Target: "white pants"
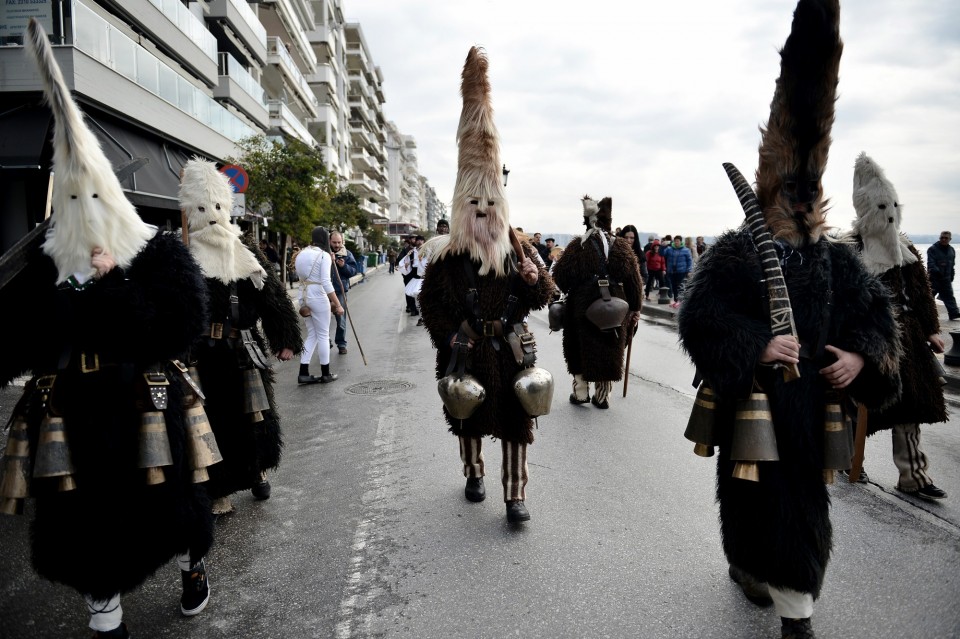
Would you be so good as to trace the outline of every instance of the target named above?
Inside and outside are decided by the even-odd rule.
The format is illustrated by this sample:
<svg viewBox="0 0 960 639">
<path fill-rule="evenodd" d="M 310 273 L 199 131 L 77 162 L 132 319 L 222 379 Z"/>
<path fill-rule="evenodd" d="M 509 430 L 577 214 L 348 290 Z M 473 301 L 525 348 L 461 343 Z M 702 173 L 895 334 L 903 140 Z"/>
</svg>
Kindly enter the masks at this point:
<svg viewBox="0 0 960 639">
<path fill-rule="evenodd" d="M 320 365 L 326 365 L 330 363 L 329 331 L 331 319 L 331 308 L 329 298 L 324 294 L 322 297 L 307 297 L 306 302 L 312 313 L 310 317 L 304 318 L 307 330 L 307 337 L 304 343 L 304 348 L 300 360 L 300 364 L 309 364 L 316 349 Z"/>
<path fill-rule="evenodd" d="M 777 613 L 780 617 L 795 619 L 802 619 L 811 617 L 813 612 L 813 599 L 812 594 L 799 592 L 791 589 L 778 589 L 768 584 L 769 593 L 774 602 Z"/>
</svg>

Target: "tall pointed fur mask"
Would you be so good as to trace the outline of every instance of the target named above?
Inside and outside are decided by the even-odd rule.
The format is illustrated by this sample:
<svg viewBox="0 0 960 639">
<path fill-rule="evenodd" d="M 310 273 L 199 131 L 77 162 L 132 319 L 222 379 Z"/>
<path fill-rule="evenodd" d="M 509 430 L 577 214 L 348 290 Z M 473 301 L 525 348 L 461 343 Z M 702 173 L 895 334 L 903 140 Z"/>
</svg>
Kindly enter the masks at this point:
<svg viewBox="0 0 960 639">
<path fill-rule="evenodd" d="M 125 195 L 110 163 L 101 148 L 98 139 L 86 124 L 67 87 L 45 32 L 36 19 L 30 19 L 24 48 L 34 62 L 42 79 L 45 100 L 52 110 L 54 120 L 52 209 L 54 213 L 42 249 L 54 262 L 58 270 L 58 284 L 74 275 L 80 282 L 90 278 L 96 271 L 91 265 L 92 250 L 97 246 L 112 255 L 119 267 L 126 267 L 156 232 L 155 228 L 143 222 Z"/>
<path fill-rule="evenodd" d="M 774 237 L 797 247 L 819 240 L 825 224 L 825 208 L 827 204 L 822 192 L 822 177 L 825 170 L 831 141 L 830 134 L 834 119 L 840 57 L 843 47 L 839 34 L 839 0 L 800 0 L 794 13 L 791 33 L 781 51 L 781 68 L 767 124 L 761 128 L 762 138 L 756 175 L 757 196 L 768 226 Z"/>
<path fill-rule="evenodd" d="M 461 91 L 463 103 L 457 134 L 459 148 L 457 177 L 453 197 L 450 234 L 435 240 L 438 245 L 431 253 L 435 260 L 449 254 L 466 253 L 481 263 L 480 275 L 490 272 L 505 276 L 507 259 L 511 251 L 509 232 L 509 208 L 501 178 L 501 168 L 498 132 L 494 123 L 488 76 L 488 59 L 481 48 L 471 47 L 462 71 Z"/>
<path fill-rule="evenodd" d="M 241 229 L 230 220 L 233 197 L 228 178 L 217 170 L 214 163 L 195 157 L 184 166 L 179 193 L 180 205 L 185 214 L 189 233 L 189 248 L 206 276 L 228 283 L 250 277 L 258 289 L 262 288 L 266 272 L 251 251 L 240 239 Z"/>
<path fill-rule="evenodd" d="M 857 217 L 853 224 L 854 233 L 860 236 L 863 243 L 862 260 L 867 270 L 874 274 L 880 274 L 896 266 L 915 263 L 918 259 L 909 249 L 909 239 L 901 233 L 902 207 L 893 184 L 887 179 L 882 169 L 866 153 L 861 153 L 856 160 L 853 183 L 853 202 Z"/>
</svg>

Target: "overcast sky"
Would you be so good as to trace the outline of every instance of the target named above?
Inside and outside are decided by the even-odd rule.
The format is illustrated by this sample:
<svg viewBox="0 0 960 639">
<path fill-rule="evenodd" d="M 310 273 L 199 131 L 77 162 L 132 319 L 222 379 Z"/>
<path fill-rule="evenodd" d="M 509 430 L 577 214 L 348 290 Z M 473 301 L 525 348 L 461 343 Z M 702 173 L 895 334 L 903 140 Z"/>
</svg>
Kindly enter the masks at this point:
<svg viewBox="0 0 960 639">
<path fill-rule="evenodd" d="M 507 191 L 512 225 L 546 233 L 581 233 L 581 195 L 613 197 L 614 226 L 630 224 L 655 234 L 714 235 L 740 224 L 744 216 L 720 163 L 732 161 L 751 181 L 757 164 L 758 128 L 766 120 L 779 68 L 778 52 L 789 32 L 795 0 L 674 0 L 670 2 L 628 2 L 612 0 L 342 0 L 346 21 L 360 23 L 375 63 L 384 74 L 385 116 L 417 141 L 419 169 L 449 207 L 456 174 L 456 128 L 460 112 L 460 72 L 470 46 L 486 48 L 502 157 L 510 172 Z M 947 227 L 960 234 L 960 12 L 955 0 L 845 0 L 841 9 L 841 36 L 845 44 L 841 65 L 837 116 L 823 189 L 832 202 L 828 223 L 847 229 L 854 217 L 851 201 L 853 164 L 858 152 L 865 151 L 885 169 L 905 207 L 903 229 L 912 234 L 936 233 Z"/>
</svg>

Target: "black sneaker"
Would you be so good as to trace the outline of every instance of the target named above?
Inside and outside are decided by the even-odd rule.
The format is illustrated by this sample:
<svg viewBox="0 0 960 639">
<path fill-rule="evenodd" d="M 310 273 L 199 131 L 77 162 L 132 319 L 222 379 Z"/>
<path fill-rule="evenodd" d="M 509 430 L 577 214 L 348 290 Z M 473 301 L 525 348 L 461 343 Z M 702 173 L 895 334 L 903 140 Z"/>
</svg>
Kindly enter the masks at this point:
<svg viewBox="0 0 960 639">
<path fill-rule="evenodd" d="M 298 384 L 312 384 L 321 382 L 321 377 L 313 375 L 298 375 Z"/>
<path fill-rule="evenodd" d="M 866 469 L 861 469 L 859 477 L 856 483 L 866 484 L 870 483 L 870 479 L 865 470 Z M 850 474 L 850 470 L 841 470 L 840 473 L 844 476 L 849 478 Z"/>
<path fill-rule="evenodd" d="M 506 507 L 507 519 L 509 523 L 518 523 L 530 520 L 531 517 L 522 500 L 512 500 L 506 502 Z"/>
<path fill-rule="evenodd" d="M 93 639 L 129 639 L 130 635 L 126 627 L 125 623 L 121 623 L 118 627 L 109 631 L 96 631 L 93 636 Z"/>
<path fill-rule="evenodd" d="M 585 399 L 582 400 L 577 398 L 575 394 L 571 393 L 569 400 L 571 404 L 580 405 L 588 403 L 591 401 L 589 396 Z"/>
<path fill-rule="evenodd" d="M 602 409 L 608 409 L 609 405 L 608 400 L 604 399 L 601 403 L 597 399 L 595 395 L 590 401 L 596 407 Z"/>
<path fill-rule="evenodd" d="M 330 383 L 338 379 L 338 374 L 326 374 L 321 376 L 319 379 L 320 383 Z"/>
<path fill-rule="evenodd" d="M 472 502 L 482 502 L 485 498 L 485 490 L 483 478 L 467 478 L 464 491 L 466 499 Z"/>
<path fill-rule="evenodd" d="M 209 600 L 210 591 L 203 558 L 191 570 L 181 571 L 183 590 L 181 598 L 181 613 L 185 616 L 194 616 L 200 613 L 206 606 Z"/>
<path fill-rule="evenodd" d="M 257 500 L 266 500 L 270 498 L 271 494 L 271 487 L 270 482 L 264 479 L 254 484 L 251 489 L 253 497 Z"/>
<path fill-rule="evenodd" d="M 813 630 L 810 618 L 797 619 L 781 618 L 782 622 L 782 639 L 817 639 Z"/>
<path fill-rule="evenodd" d="M 947 497 L 947 493 L 933 484 L 930 484 L 919 489 L 909 490 L 904 489 L 898 484 L 895 488 L 904 493 L 916 497 L 930 501 L 934 501 L 944 499 Z"/>
</svg>

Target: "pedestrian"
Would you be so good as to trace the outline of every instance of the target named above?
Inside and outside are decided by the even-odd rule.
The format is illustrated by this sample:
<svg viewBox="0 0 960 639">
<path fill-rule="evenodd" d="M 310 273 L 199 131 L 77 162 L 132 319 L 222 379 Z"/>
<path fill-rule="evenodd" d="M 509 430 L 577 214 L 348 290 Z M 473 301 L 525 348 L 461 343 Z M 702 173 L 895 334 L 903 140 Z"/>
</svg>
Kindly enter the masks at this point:
<svg viewBox="0 0 960 639">
<path fill-rule="evenodd" d="M 546 257 L 544 259 L 544 263 L 548 271 L 550 270 L 558 254 L 563 250 L 556 246 L 556 241 L 553 237 L 545 239 Z"/>
<path fill-rule="evenodd" d="M 404 239 L 406 243 L 397 258 L 397 267 L 400 271 L 404 288 L 404 292 L 406 304 L 406 312 L 412 316 L 417 316 L 419 313 L 416 304 L 416 298 L 411 296 L 407 292 L 407 287 L 413 279 L 420 276 L 412 266 L 415 259 L 412 253 L 416 250 L 417 240 L 417 235 L 411 235 Z"/>
<path fill-rule="evenodd" d="M 339 376 L 330 372 L 330 357 L 329 338 L 330 314 L 340 315 L 345 312 L 337 297 L 330 278 L 333 263 L 330 254 L 329 235 L 326 229 L 318 226 L 313 229 L 311 236 L 311 244 L 301 250 L 296 259 L 296 268 L 301 285 L 300 302 L 300 315 L 304 317 L 307 331 L 307 335 L 301 355 L 298 384 L 327 383 L 335 381 Z M 315 350 L 321 367 L 321 376 L 311 375 L 308 370 Z"/>
<path fill-rule="evenodd" d="M 950 231 L 946 230 L 941 232 L 938 242 L 930 246 L 927 250 L 927 268 L 934 296 L 939 298 L 944 304 L 947 310 L 949 321 L 960 319 L 960 314 L 953 290 L 952 285 L 955 275 L 955 250 L 950 244 L 953 235 Z"/>
<path fill-rule="evenodd" d="M 396 263 L 397 256 L 398 254 L 396 250 L 393 246 L 390 246 L 387 252 L 387 260 L 389 265 L 389 269 L 388 273 L 392 275 L 395 271 Z"/>
<path fill-rule="evenodd" d="M 334 231 L 330 233 L 330 244 L 334 261 L 331 273 L 331 281 L 337 296 L 340 306 L 346 309 L 348 292 L 350 288 L 350 278 L 358 273 L 357 262 L 352 252 L 345 247 L 343 237 L 340 232 Z M 336 320 L 336 326 L 334 340 L 340 355 L 347 354 L 347 321 L 346 312 L 335 316 Z"/>
<path fill-rule="evenodd" d="M 692 260 L 693 265 L 695 265 L 699 259 L 699 253 L 692 237 L 687 236 L 684 241 L 684 245 L 690 253 Z"/>
<path fill-rule="evenodd" d="M 824 481 L 826 425 L 829 412 L 833 416 L 840 391 L 872 408 L 897 398 L 899 337 L 885 287 L 865 270 L 851 246 L 824 238 L 825 202 L 821 182 L 830 143 L 841 49 L 838 0 L 799 0 L 789 38 L 781 51 L 781 70 L 759 151 L 755 202 L 765 229 L 775 240 L 758 246 L 748 227 L 723 233 L 705 254 L 695 270 L 678 317 L 679 339 L 713 395 L 714 440 L 719 447 L 716 484 L 723 549 L 730 564 L 729 573 L 752 602 L 776 607 L 783 639 L 813 638 L 813 601 L 819 597 L 832 546 L 830 499 Z M 739 400 L 745 400 L 741 420 L 749 420 L 750 394 L 772 423 L 777 461 L 758 461 L 758 481 L 733 476 L 732 448 Z M 789 308 L 775 302 L 780 269 L 788 292 L 795 331 L 789 331 Z M 800 377 L 787 382 L 783 373 L 795 365 Z M 740 429 L 755 422 L 741 421 Z"/>
<path fill-rule="evenodd" d="M 544 268 L 538 265 L 536 251 L 527 243 L 522 244 L 522 254 L 516 254 L 510 239 L 509 209 L 502 182 L 498 135 L 492 117 L 487 74 L 487 58 L 481 50 L 473 46 L 468 55 L 462 75 L 463 110 L 458 131 L 459 151 L 458 172 L 454 191 L 451 235 L 433 239 L 441 247 L 432 251 L 420 297 L 425 325 L 437 350 L 436 377 L 443 378 L 453 355 L 465 355 L 467 369 L 485 390 L 485 399 L 467 419 L 455 419 L 445 405 L 444 413 L 451 432 L 458 436 L 465 483 L 464 495 L 470 502 L 481 502 L 485 497 L 482 438 L 490 436 L 500 440 L 503 454 L 501 472 L 507 521 L 515 524 L 531 518 L 525 504 L 528 475 L 527 446 L 533 442 L 533 423 L 512 385 L 515 375 L 535 361 L 534 340 L 523 319 L 533 310 L 545 307 L 555 286 Z M 521 347 L 517 355 L 506 339 L 513 334 Z"/>
<path fill-rule="evenodd" d="M 582 237 L 574 238 L 567 246 L 553 270 L 556 286 L 566 294 L 562 347 L 568 371 L 573 377 L 573 391 L 568 400 L 573 404 L 584 404 L 588 402 L 601 409 L 609 409 L 609 397 L 614 383 L 624 376 L 624 353 L 628 335 L 639 322 L 642 284 L 637 258 L 632 246 L 625 241 L 618 241 L 610 234 L 612 207 L 611 198 L 604 198 L 598 203 L 586 196 L 583 200 L 583 218 L 587 231 Z M 591 312 L 610 298 L 622 300 L 617 309 L 620 314 L 615 318 L 606 312 L 599 323 Z M 593 397 L 590 393 L 591 381 L 594 385 Z M 632 240 L 636 244 L 635 231 Z"/>
<path fill-rule="evenodd" d="M 696 236 L 696 252 L 697 256 L 702 256 L 709 246 L 706 244 L 703 236 Z"/>
<path fill-rule="evenodd" d="M 417 326 L 424 325 L 419 317 L 419 307 L 417 299 L 420 292 L 425 265 L 420 250 L 425 241 L 424 236 L 418 235 L 413 237 L 411 249 L 400 261 L 400 274 L 405 277 L 405 295 L 408 301 L 408 309 L 411 316 L 418 317 Z"/>
<path fill-rule="evenodd" d="M 631 225 L 625 225 L 618 236 L 624 238 L 631 247 L 637 260 L 639 266 L 642 283 L 646 282 L 649 278 L 644 252 L 640 244 L 639 234 L 635 226 Z"/>
<path fill-rule="evenodd" d="M 666 267 L 664 258 L 660 253 L 661 244 L 659 240 L 653 240 L 650 249 L 645 252 L 645 260 L 647 264 L 648 278 L 645 290 L 645 300 L 649 300 L 650 293 L 654 288 L 658 291 L 664 284 L 664 278 Z"/>
<path fill-rule="evenodd" d="M 683 238 L 680 234 L 673 237 L 673 244 L 670 250 L 665 254 L 666 272 L 673 301 L 669 304 L 673 309 L 680 306 L 685 281 L 693 266 L 693 260 L 690 249 L 683 245 Z"/>
<path fill-rule="evenodd" d="M 450 234 L 450 229 L 449 222 L 445 219 L 441 218 L 436 225 L 436 235 L 440 236 Z"/>
<path fill-rule="evenodd" d="M 942 353 L 944 349 L 936 306 L 920 254 L 906 235 L 900 232 L 903 207 L 892 184 L 878 165 L 862 152 L 855 162 L 853 201 L 857 216 L 850 234 L 858 247 L 866 270 L 880 278 L 887 288 L 893 302 L 903 347 L 898 361 L 902 391 L 901 400 L 882 409 L 870 410 L 868 417 L 869 434 L 891 429 L 893 446 L 893 461 L 899 472 L 898 491 L 929 500 L 946 498 L 946 492 L 936 486 L 928 474 L 929 461 L 921 446 L 921 423 L 947 422 L 947 417 L 940 368 L 931 352 Z"/>
<path fill-rule="evenodd" d="M 304 349 L 297 313 L 275 270 L 241 238 L 241 229 L 229 219 L 234 197 L 229 182 L 213 163 L 195 157 L 184 166 L 180 186 L 180 206 L 188 225 L 190 251 L 203 271 L 208 297 L 210 322 L 192 347 L 189 362 L 197 372 L 204 395 L 204 407 L 224 460 L 208 469 L 210 480 L 206 486 L 213 503 L 213 514 L 223 514 L 233 510 L 230 494 L 249 489 L 257 500 L 270 498 L 271 487 L 265 472 L 278 468 L 282 446 L 281 424 L 273 393 L 274 375 L 264 354 L 271 351 L 281 361 L 288 361 Z"/>
<path fill-rule="evenodd" d="M 0 387 L 27 371 L 32 375 L 12 413 L 10 441 L 2 466 L 6 469 L 0 503 L 7 514 L 22 512 L 22 498 L 31 495 L 35 502 L 30 536 L 32 565 L 41 577 L 73 588 L 84 597 L 95 637 L 128 638 L 120 595 L 137 589 L 162 566 L 177 556 L 183 587 L 179 610 L 186 617 L 200 613 L 208 603 L 210 592 L 203 558 L 212 542 L 213 520 L 203 483 L 193 483 L 215 459 L 216 443 L 208 437 L 205 458 L 194 464 L 195 430 L 186 422 L 180 370 L 171 362 L 183 357 L 206 323 L 206 293 L 200 269 L 178 237 L 144 223 L 125 196 L 108 160 L 65 85 L 46 34 L 36 20 L 30 20 L 24 46 L 40 71 L 45 98 L 53 113 L 53 222 L 40 249 L 0 292 L 0 331 L 8 339 L 0 366 Z M 141 435 L 157 447 L 142 452 Z"/>
</svg>

